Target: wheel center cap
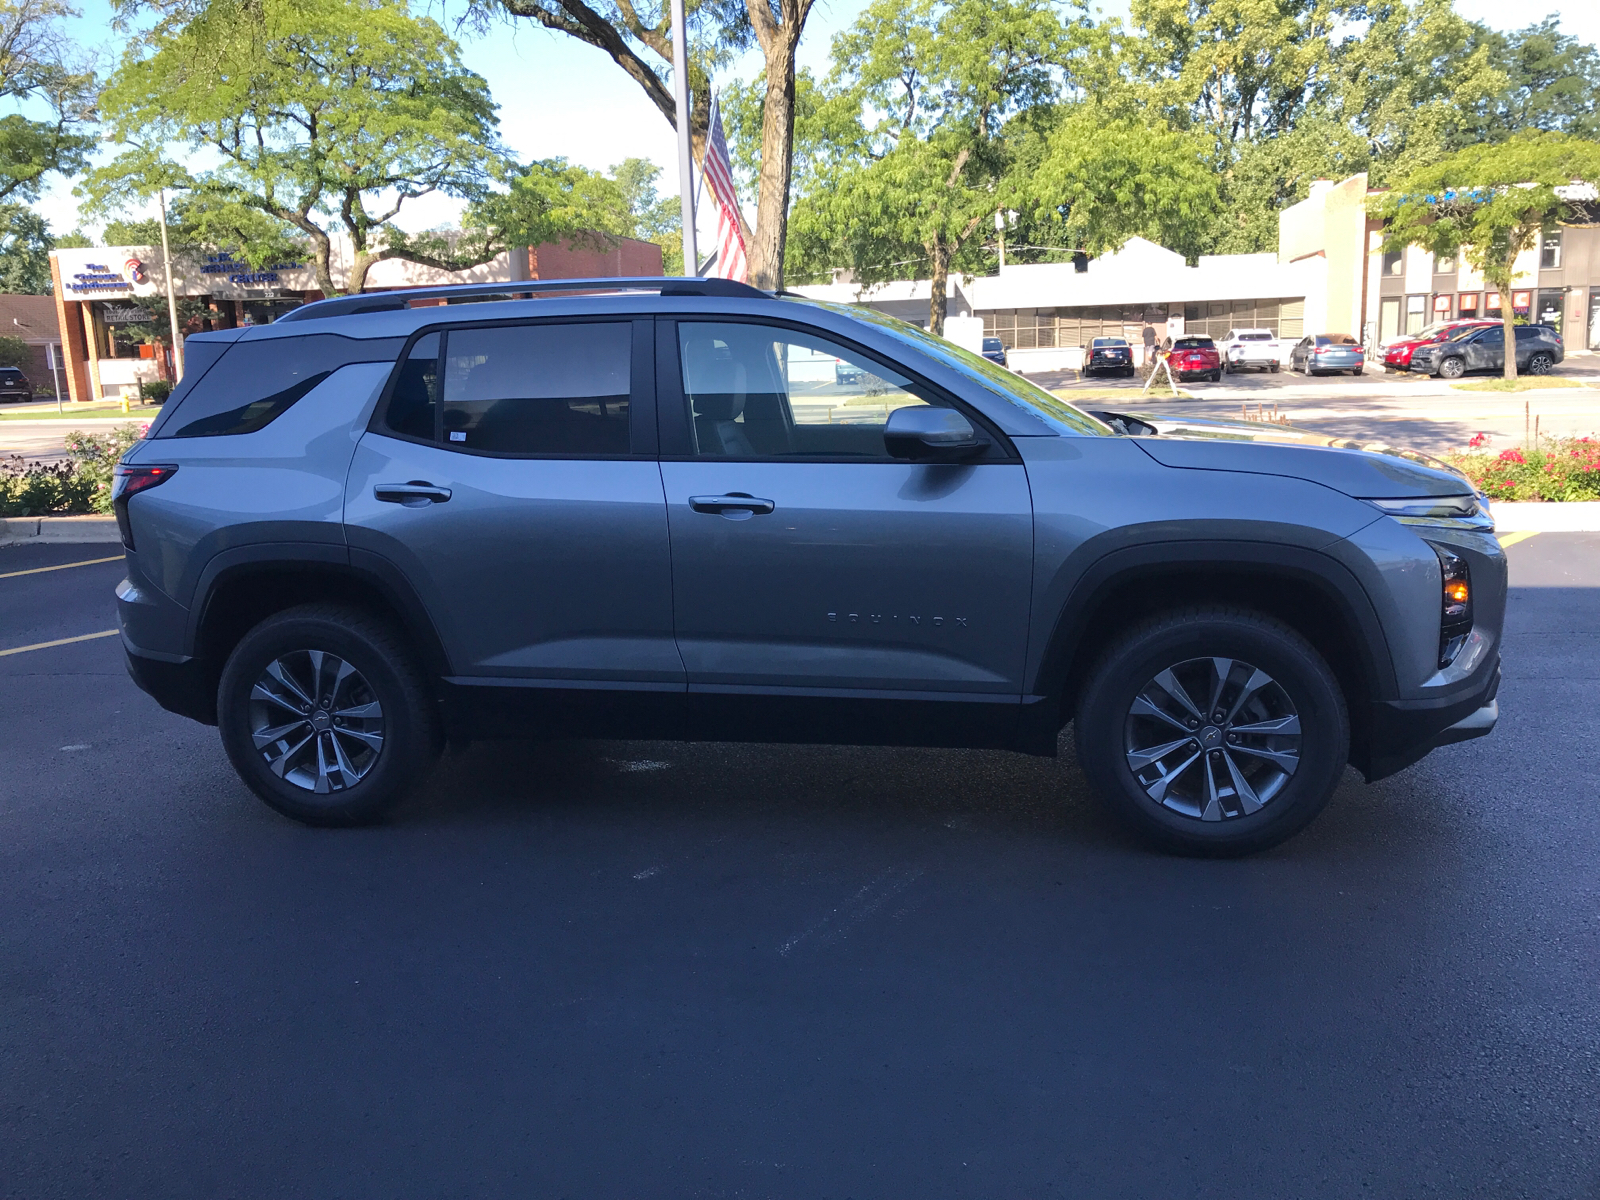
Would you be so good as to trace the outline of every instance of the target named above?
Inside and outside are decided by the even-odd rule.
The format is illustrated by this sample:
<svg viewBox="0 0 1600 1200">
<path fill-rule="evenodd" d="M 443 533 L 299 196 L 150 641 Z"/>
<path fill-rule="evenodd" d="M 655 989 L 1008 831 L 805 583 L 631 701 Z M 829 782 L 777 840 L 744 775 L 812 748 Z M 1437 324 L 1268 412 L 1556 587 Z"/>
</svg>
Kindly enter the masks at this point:
<svg viewBox="0 0 1600 1200">
<path fill-rule="evenodd" d="M 1216 726 L 1209 725 L 1200 730 L 1199 739 L 1203 747 L 1209 749 L 1218 746 L 1222 739 L 1222 730 Z"/>
<path fill-rule="evenodd" d="M 311 717 L 311 722 L 315 730 L 319 732 L 324 731 L 331 725 L 331 718 L 326 711 L 319 710 Z"/>
</svg>

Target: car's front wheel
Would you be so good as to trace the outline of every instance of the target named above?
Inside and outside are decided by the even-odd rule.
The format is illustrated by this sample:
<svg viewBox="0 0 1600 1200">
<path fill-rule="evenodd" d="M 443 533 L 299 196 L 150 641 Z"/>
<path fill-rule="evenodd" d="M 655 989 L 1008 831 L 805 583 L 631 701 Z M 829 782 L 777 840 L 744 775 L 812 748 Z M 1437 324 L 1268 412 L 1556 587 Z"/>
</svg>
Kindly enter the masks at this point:
<svg viewBox="0 0 1600 1200">
<path fill-rule="evenodd" d="M 1454 379 L 1462 377 L 1465 373 L 1465 365 L 1464 360 L 1458 357 L 1449 357 L 1442 360 L 1438 366 L 1438 375 L 1448 379 Z"/>
<path fill-rule="evenodd" d="M 1325 661 L 1298 632 L 1269 616 L 1236 608 L 1206 607 L 1171 612 L 1139 624 L 1118 638 L 1098 661 L 1077 699 L 1075 737 L 1079 762 L 1093 787 L 1121 818 L 1164 849 L 1213 857 L 1246 854 L 1278 844 L 1304 828 L 1326 805 L 1342 775 L 1348 757 L 1349 723 L 1343 693 Z"/>
<path fill-rule="evenodd" d="M 245 635 L 229 657 L 218 685 L 218 724 L 225 750 L 242 779 L 270 806 L 293 819 L 316 826 L 353 826 L 381 819 L 428 772 L 439 754 L 438 728 L 429 692 L 399 632 L 359 609 L 318 603 L 292 609 L 270 616 Z"/>
</svg>

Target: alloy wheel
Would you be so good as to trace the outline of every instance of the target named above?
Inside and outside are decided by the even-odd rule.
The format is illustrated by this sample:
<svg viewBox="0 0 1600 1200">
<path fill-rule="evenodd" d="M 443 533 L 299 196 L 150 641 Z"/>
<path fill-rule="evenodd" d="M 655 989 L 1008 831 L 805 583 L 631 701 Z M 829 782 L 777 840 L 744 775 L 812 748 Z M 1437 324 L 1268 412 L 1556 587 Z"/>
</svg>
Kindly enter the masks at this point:
<svg viewBox="0 0 1600 1200">
<path fill-rule="evenodd" d="M 286 653 L 269 663 L 249 692 L 249 719 L 252 741 L 273 774 L 306 791 L 323 794 L 344 790 L 360 782 L 375 766 L 384 744 L 384 720 L 381 706 L 368 680 L 346 661 L 322 650 L 303 650 Z"/>
<path fill-rule="evenodd" d="M 1300 763 L 1301 731 L 1299 715 L 1284 688 L 1267 673 L 1240 659 L 1210 657 L 1185 660 L 1156 674 L 1137 694 L 1124 721 L 1124 749 L 1128 767 L 1150 799 L 1170 810 L 1195 819 L 1211 822 L 1250 816 L 1269 804 L 1289 782 Z"/>
<path fill-rule="evenodd" d="M 1445 378 L 1460 378 L 1465 372 L 1464 362 L 1459 358 L 1452 357 L 1445 359 L 1440 363 L 1438 373 Z"/>
<path fill-rule="evenodd" d="M 1534 375 L 1541 375 L 1548 374 L 1552 369 L 1553 361 L 1550 355 L 1543 353 L 1537 353 L 1531 356 L 1528 366 L 1528 373 Z"/>
</svg>

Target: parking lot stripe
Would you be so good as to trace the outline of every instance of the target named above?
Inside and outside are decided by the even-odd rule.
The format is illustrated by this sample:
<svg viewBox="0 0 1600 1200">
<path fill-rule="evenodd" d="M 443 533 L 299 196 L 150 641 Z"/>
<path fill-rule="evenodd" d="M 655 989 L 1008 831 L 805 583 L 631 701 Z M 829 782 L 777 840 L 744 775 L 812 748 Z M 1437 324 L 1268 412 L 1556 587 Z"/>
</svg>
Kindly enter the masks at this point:
<svg viewBox="0 0 1600 1200">
<path fill-rule="evenodd" d="M 1502 549 L 1506 549 L 1520 542 L 1537 535 L 1539 531 L 1529 530 L 1524 530 L 1498 535 L 1498 539 Z"/>
<path fill-rule="evenodd" d="M 113 629 L 94 633 L 55 640 L 24 646 L 0 650 L 0 657 L 2 657 L 69 644 L 118 635 L 119 630 Z"/>
<path fill-rule="evenodd" d="M 121 560 L 124 556 L 119 554 L 109 557 L 18 571 L 0 573 L 0 579 L 4 579 L 77 567 L 100 564 Z"/>
</svg>

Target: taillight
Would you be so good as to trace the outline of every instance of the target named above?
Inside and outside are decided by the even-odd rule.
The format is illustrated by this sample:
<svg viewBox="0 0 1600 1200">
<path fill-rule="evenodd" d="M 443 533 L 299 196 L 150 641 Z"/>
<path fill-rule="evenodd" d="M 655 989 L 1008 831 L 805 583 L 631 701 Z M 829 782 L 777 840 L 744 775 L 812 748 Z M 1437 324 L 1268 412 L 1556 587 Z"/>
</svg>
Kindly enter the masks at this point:
<svg viewBox="0 0 1600 1200">
<path fill-rule="evenodd" d="M 135 548 L 128 512 L 128 501 L 134 495 L 166 482 L 179 468 L 175 465 L 134 465 L 118 464 L 114 469 L 112 496 L 113 507 L 123 545 L 132 552 Z"/>
<path fill-rule="evenodd" d="M 1470 572 L 1464 557 L 1441 545 L 1430 543 L 1439 559 L 1442 573 L 1442 607 L 1439 652 L 1439 667 L 1444 668 L 1454 661 L 1473 625 Z"/>
</svg>

